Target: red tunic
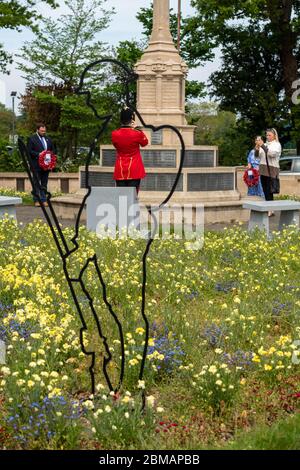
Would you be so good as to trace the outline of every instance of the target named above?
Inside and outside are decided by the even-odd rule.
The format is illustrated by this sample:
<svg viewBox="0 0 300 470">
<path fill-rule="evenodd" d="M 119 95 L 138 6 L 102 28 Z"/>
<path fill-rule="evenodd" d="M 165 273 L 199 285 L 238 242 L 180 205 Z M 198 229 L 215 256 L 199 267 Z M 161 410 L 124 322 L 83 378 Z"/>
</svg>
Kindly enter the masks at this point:
<svg viewBox="0 0 300 470">
<path fill-rule="evenodd" d="M 121 128 L 112 132 L 112 142 L 117 151 L 117 160 L 116 160 L 113 178 L 114 180 L 143 179 L 146 175 L 145 170 L 140 151 L 140 146 L 144 147 L 148 145 L 148 140 L 146 135 L 140 130 L 127 127 L 121 127 Z"/>
</svg>

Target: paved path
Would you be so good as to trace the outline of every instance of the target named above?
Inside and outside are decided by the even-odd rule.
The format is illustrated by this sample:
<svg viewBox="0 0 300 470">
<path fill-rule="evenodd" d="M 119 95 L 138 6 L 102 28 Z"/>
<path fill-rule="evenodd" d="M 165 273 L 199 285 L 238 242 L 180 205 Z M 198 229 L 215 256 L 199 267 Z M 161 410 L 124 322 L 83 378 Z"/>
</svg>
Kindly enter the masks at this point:
<svg viewBox="0 0 300 470">
<path fill-rule="evenodd" d="M 40 207 L 30 206 L 23 205 L 23 206 L 16 206 L 17 218 L 18 222 L 23 222 L 21 223 L 27 224 L 31 222 L 36 219 L 42 220 L 45 222 L 44 216 L 42 211 Z M 221 231 L 226 227 L 232 226 L 232 224 L 225 224 L 217 223 L 215 224 L 209 224 L 205 225 L 205 230 Z M 278 226 L 279 218 L 278 214 L 272 217 L 270 222 L 271 230 L 277 230 Z M 59 219 L 59 222 L 62 224 L 63 228 L 70 226 L 70 227 L 74 227 L 74 221 L 67 219 Z M 248 223 L 247 225 L 246 223 L 242 225 L 243 229 L 247 230 Z M 49 212 L 49 209 L 46 210 Z"/>
</svg>

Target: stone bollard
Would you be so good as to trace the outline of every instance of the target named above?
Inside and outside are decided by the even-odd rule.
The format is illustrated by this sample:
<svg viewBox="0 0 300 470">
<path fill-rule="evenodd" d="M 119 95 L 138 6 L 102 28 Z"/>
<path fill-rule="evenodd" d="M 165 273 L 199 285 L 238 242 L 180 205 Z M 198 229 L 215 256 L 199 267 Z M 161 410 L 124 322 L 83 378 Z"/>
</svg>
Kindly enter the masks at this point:
<svg viewBox="0 0 300 470">
<path fill-rule="evenodd" d="M 4 341 L 0 340 L 0 365 L 6 364 L 5 358 L 6 354 L 6 349 Z"/>
</svg>

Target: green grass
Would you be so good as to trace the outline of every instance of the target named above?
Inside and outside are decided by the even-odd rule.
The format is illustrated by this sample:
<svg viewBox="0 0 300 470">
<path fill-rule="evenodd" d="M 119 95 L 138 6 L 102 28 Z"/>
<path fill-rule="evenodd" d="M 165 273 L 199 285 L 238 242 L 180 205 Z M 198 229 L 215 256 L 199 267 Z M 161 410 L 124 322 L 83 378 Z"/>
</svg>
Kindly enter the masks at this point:
<svg viewBox="0 0 300 470">
<path fill-rule="evenodd" d="M 231 450 L 300 450 L 300 414 L 296 414 L 287 419 L 280 421 L 272 426 L 263 426 L 239 436 L 234 442 L 224 448 Z"/>
</svg>

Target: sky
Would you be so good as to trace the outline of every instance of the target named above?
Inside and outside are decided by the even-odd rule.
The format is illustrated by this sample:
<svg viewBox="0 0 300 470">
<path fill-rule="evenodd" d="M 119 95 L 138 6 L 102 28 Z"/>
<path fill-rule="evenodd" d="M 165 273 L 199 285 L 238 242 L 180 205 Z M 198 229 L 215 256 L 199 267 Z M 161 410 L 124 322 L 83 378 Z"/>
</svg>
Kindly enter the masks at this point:
<svg viewBox="0 0 300 470">
<path fill-rule="evenodd" d="M 98 39 L 109 44 L 114 45 L 122 40 L 139 39 L 142 35 L 142 26 L 136 18 L 137 13 L 141 7 L 146 7 L 151 4 L 151 0 L 106 0 L 106 8 L 114 7 L 116 12 L 108 28 L 98 35 Z M 11 91 L 17 91 L 18 95 L 23 94 L 25 87 L 25 80 L 21 77 L 21 73 L 13 66 L 10 67 L 10 76 L 0 74 L 0 101 L 11 109 L 11 99 L 10 95 Z M 24 42 L 32 40 L 34 37 L 33 33 L 27 29 L 23 29 L 21 33 L 2 29 L 0 32 L 0 42 L 4 44 L 6 50 L 14 54 L 19 50 Z M 220 62 L 218 58 L 215 61 L 193 70 L 189 74 L 189 78 L 206 82 L 212 72 L 216 70 Z M 40 5 L 39 11 L 48 16 L 55 18 L 66 11 L 65 7 L 55 10 Z M 182 10 L 183 16 L 193 16 L 193 11 L 189 0 L 182 0 Z M 170 0 L 170 5 L 176 12 L 177 8 L 178 0 Z M 18 104 L 18 100 L 16 100 L 16 109 Z M 59 2 L 63 5 L 65 2 Z"/>
</svg>

